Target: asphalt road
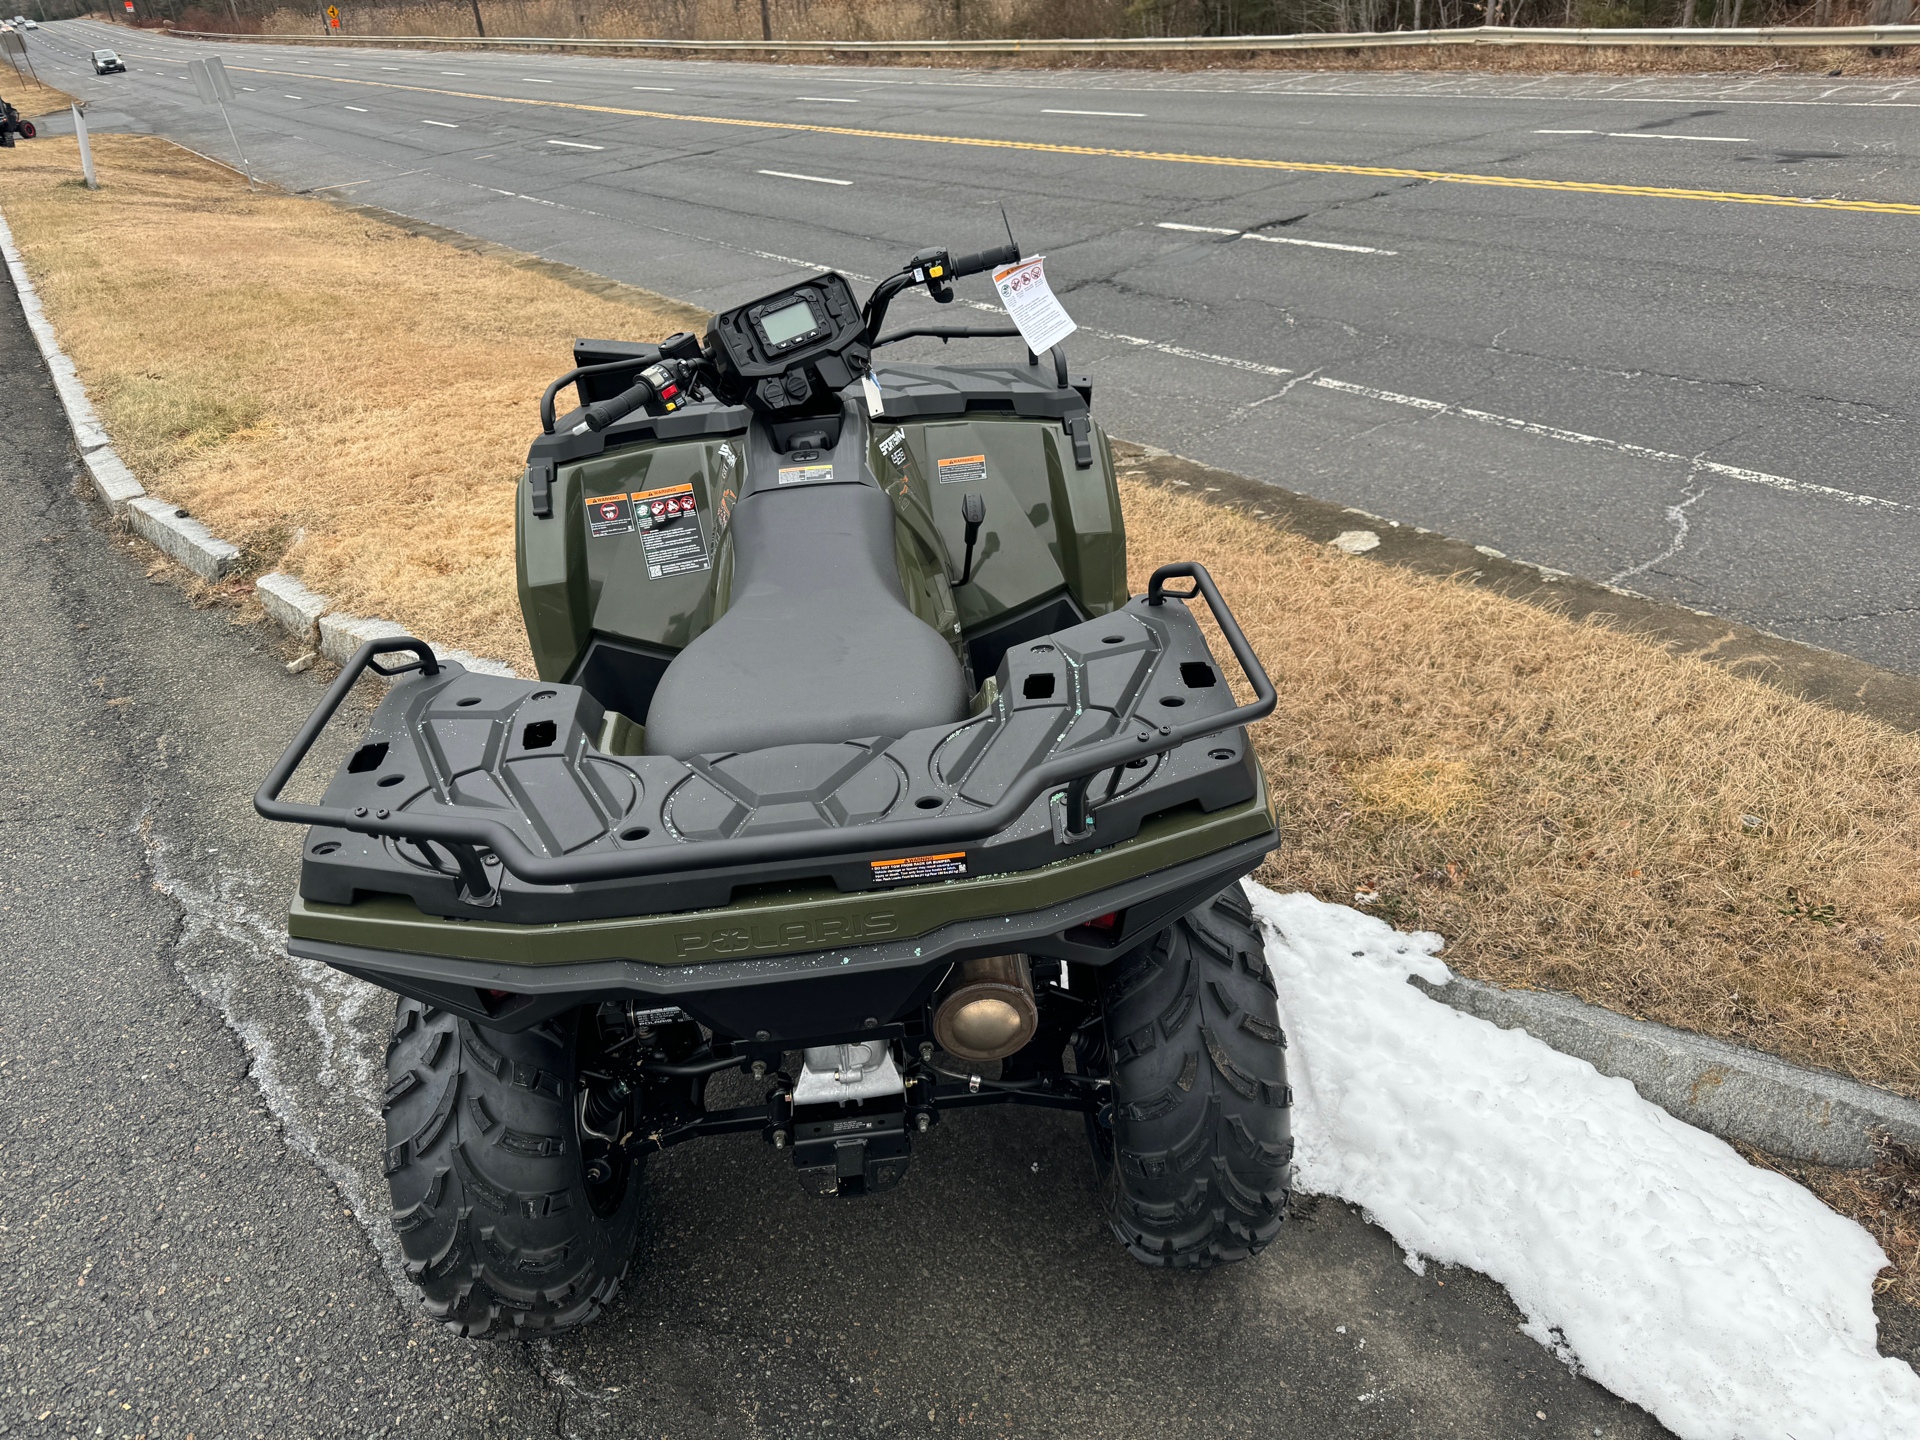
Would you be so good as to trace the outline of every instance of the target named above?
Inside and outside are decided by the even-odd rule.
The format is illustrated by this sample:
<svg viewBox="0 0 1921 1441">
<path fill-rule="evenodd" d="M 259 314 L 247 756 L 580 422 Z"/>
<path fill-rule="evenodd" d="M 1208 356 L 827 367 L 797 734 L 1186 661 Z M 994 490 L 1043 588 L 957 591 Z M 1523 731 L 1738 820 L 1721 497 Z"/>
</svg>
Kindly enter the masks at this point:
<svg viewBox="0 0 1921 1441">
<path fill-rule="evenodd" d="M 0 1435 L 1368 1435 L 1641 1436 L 1666 1434 L 1648 1415 L 1571 1373 L 1517 1329 L 1521 1318 L 1501 1288 L 1469 1271 L 1408 1268 L 1392 1240 L 1341 1203 L 1310 1200 L 1260 1260 L 1202 1276 L 1151 1271 L 1129 1262 L 1097 1219 L 1079 1122 L 1048 1113 L 989 1111 L 956 1115 L 925 1139 L 901 1188 L 865 1204 L 804 1196 L 785 1156 L 748 1137 L 687 1146 L 649 1164 L 649 1213 L 625 1294 L 593 1328 L 550 1345 L 459 1341 L 420 1316 L 398 1268 L 380 1163 L 379 1107 L 391 997 L 283 953 L 281 916 L 296 879 L 299 833 L 256 820 L 247 800 L 274 755 L 321 693 L 312 676 L 288 677 L 275 638 L 216 607 L 196 609 L 86 497 L 56 400 L 9 287 L 0 296 L 0 574 L 0 1047 Z"/>
<path fill-rule="evenodd" d="M 1918 195 L 1915 83 L 1772 76 L 1654 78 L 979 71 L 793 66 L 277 45 L 224 50 L 241 92 L 232 120 L 259 174 L 295 190 L 325 189 L 717 308 L 772 290 L 810 266 L 876 278 L 928 242 L 975 250 L 999 239 L 1003 204 L 1083 328 L 1068 348 L 1096 380 L 1097 412 L 1114 432 L 1293 489 L 1913 672 L 1917 667 L 1917 227 L 1912 214 L 1754 203 L 1754 195 L 1913 205 Z M 225 159 L 234 149 L 218 113 L 196 102 L 185 68 L 207 45 L 73 21 L 29 38 L 45 78 L 90 99 L 96 124 L 158 132 Z M 97 43 L 121 47 L 132 73 L 96 79 L 80 57 Z M 986 309 L 988 282 L 974 280 L 962 297 Z M 1607 186 L 1681 190 L 1685 197 L 1622 193 Z M 932 319 L 925 301 L 896 316 Z"/>
</svg>

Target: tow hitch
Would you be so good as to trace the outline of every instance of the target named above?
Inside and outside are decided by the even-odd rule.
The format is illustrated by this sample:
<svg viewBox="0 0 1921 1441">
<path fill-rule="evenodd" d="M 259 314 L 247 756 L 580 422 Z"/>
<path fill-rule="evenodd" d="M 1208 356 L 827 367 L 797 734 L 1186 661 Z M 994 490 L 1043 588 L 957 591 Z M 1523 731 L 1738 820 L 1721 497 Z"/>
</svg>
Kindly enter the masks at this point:
<svg viewBox="0 0 1921 1441">
<path fill-rule="evenodd" d="M 824 1196 L 855 1196 L 887 1190 L 899 1182 L 910 1160 L 906 1084 L 885 1039 L 809 1048 L 790 1098 L 786 1100 L 794 1162 L 805 1190 Z"/>
</svg>

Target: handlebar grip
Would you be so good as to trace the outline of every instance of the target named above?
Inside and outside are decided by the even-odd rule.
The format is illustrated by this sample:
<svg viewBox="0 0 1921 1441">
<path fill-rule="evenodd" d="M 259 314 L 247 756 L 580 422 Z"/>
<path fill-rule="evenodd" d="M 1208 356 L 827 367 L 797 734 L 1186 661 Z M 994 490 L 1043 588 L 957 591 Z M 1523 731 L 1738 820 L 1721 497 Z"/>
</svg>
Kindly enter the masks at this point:
<svg viewBox="0 0 1921 1441">
<path fill-rule="evenodd" d="M 961 277 L 991 270 L 999 266 L 1013 263 L 1021 259 L 1019 247 L 1011 242 L 1006 245 L 982 252 L 954 257 L 952 261 L 952 276 Z"/>
<path fill-rule="evenodd" d="M 588 429 L 598 432 L 655 399 L 655 387 L 643 379 L 627 390 L 606 400 L 585 407 L 582 422 Z"/>
</svg>

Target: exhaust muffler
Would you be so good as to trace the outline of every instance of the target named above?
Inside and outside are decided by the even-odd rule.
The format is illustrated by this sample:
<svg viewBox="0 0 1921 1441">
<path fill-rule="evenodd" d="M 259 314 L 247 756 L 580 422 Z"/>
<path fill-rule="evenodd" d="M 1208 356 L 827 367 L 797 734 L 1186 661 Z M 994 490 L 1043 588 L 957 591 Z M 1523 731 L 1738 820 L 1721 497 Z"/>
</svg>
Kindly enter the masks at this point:
<svg viewBox="0 0 1921 1441">
<path fill-rule="evenodd" d="M 971 959 L 959 965 L 957 980 L 935 1013 L 933 1025 L 936 1040 L 945 1051 L 960 1059 L 985 1062 L 1004 1058 L 1023 1048 L 1034 1036 L 1038 1023 L 1038 1011 L 1028 960 L 1024 955 L 1016 954 Z"/>
</svg>

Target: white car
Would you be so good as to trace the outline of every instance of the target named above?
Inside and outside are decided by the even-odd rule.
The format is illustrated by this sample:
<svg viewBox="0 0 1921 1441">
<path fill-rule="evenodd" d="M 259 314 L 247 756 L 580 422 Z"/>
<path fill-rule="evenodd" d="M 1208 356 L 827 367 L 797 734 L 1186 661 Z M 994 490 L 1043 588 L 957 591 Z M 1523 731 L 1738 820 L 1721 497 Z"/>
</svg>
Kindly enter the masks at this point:
<svg viewBox="0 0 1921 1441">
<path fill-rule="evenodd" d="M 25 18 L 20 23 L 22 29 L 31 31 L 40 28 L 38 22 L 30 18 Z"/>
</svg>

